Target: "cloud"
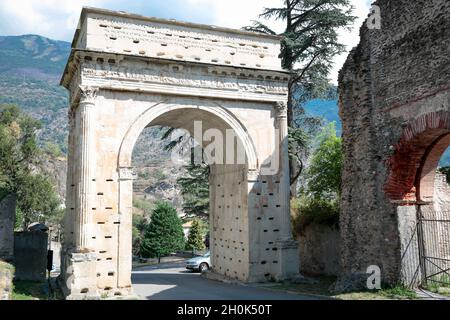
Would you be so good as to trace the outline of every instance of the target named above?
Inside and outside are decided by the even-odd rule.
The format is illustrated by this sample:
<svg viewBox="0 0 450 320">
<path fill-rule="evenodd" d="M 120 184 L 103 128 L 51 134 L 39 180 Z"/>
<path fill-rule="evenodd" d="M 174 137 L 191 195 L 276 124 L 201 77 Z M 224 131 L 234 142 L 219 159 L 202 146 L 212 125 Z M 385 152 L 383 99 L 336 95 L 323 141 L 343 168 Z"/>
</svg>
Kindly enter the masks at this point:
<svg viewBox="0 0 450 320">
<path fill-rule="evenodd" d="M 283 0 L 136 0 L 68 0 L 64 1 L 58 0 L 9 0 L 0 2 L 0 35 L 7 35 L 36 34 L 59 40 L 71 41 L 83 6 L 88 6 L 119 10 L 145 15 L 176 19 L 200 23 L 212 24 L 225 27 L 238 28 L 249 25 L 251 20 L 257 20 L 259 15 L 265 7 L 282 6 Z M 340 40 L 345 44 L 349 50 L 359 42 L 358 34 L 359 28 L 369 11 L 369 0 L 351 0 L 355 8 L 355 14 L 358 18 L 354 25 L 352 32 L 340 31 Z M 337 74 L 345 60 L 347 52 L 335 58 L 335 64 L 330 76 L 333 82 L 337 82 Z M 282 22 L 272 21 L 267 21 L 268 26 L 277 31 L 281 31 L 283 26 Z"/>
<path fill-rule="evenodd" d="M 69 40 L 73 34 L 77 23 L 82 6 L 86 5 L 91 6 L 101 6 L 106 2 L 102 0 L 83 0 L 71 1 L 49 0 L 23 0 L 19 1 L 2 1 L 0 4 L 0 34 L 7 35 L 16 35 L 33 33 L 60 40 Z"/>
</svg>

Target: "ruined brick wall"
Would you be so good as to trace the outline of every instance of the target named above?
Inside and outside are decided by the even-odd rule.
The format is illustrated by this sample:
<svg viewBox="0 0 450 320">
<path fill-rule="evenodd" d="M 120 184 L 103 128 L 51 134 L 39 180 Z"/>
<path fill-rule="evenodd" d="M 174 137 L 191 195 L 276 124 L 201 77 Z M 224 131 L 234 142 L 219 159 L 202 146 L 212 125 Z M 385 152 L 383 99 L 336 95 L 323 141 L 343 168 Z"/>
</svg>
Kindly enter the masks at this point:
<svg viewBox="0 0 450 320">
<path fill-rule="evenodd" d="M 338 289 L 344 290 L 365 285 L 367 266 L 378 265 L 381 269 L 382 281 L 395 284 L 401 277 L 401 260 L 403 243 L 402 232 L 404 216 L 400 216 L 399 206 L 410 204 L 407 200 L 415 201 L 415 177 L 428 147 L 436 139 L 450 130 L 449 102 L 450 98 L 450 66 L 448 58 L 450 19 L 450 2 L 445 0 L 377 0 L 374 5 L 379 6 L 381 15 L 381 30 L 368 29 L 365 23 L 360 30 L 360 44 L 352 50 L 339 75 L 340 107 L 340 116 L 343 122 L 343 146 L 345 158 L 342 180 L 341 228 L 342 246 L 341 259 L 342 273 L 337 285 Z"/>
</svg>

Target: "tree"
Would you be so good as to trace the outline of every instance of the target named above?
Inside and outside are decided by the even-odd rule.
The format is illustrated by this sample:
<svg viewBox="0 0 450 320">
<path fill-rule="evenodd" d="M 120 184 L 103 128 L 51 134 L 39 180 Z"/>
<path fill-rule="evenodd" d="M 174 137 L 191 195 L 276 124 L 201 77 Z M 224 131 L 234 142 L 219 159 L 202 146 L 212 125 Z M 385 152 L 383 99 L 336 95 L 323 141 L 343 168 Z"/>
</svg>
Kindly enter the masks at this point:
<svg viewBox="0 0 450 320">
<path fill-rule="evenodd" d="M 39 151 L 36 140 L 36 132 L 40 127 L 40 123 L 25 114 L 17 107 L 12 105 L 0 105 L 0 187 L 10 193 L 16 193 L 21 185 L 19 182 L 22 176 L 29 175 L 33 165 L 38 162 Z"/>
<path fill-rule="evenodd" d="M 192 220 L 192 224 L 190 229 L 189 231 L 188 238 L 186 244 L 186 248 L 189 250 L 203 250 L 205 249 L 205 245 L 203 239 L 204 228 L 200 219 L 196 218 Z"/>
<path fill-rule="evenodd" d="M 307 172 L 307 179 L 308 177 L 307 187 L 308 191 L 313 197 L 323 199 L 339 199 L 341 192 L 341 174 L 343 159 L 343 155 L 341 142 L 341 138 L 337 137 L 334 123 L 331 123 L 324 128 L 322 133 L 318 139 L 318 147 L 313 153 L 310 165 Z"/>
<path fill-rule="evenodd" d="M 157 202 L 151 216 L 151 220 L 145 229 L 144 238 L 142 241 L 141 250 L 141 254 L 145 257 L 158 257 L 159 263 L 161 257 L 173 252 L 184 248 L 184 236 L 181 219 L 179 218 L 175 209 L 168 202 Z"/>
<path fill-rule="evenodd" d="M 55 192 L 52 184 L 47 177 L 40 174 L 33 175 L 28 175 L 21 179 L 21 186 L 18 190 L 17 195 L 17 204 L 22 214 L 22 224 L 23 230 L 26 230 L 28 226 L 31 222 L 40 222 L 45 223 L 54 215 L 58 213 L 60 202 Z"/>
<path fill-rule="evenodd" d="M 143 199 L 134 199 L 133 202 L 133 208 L 132 231 L 132 251 L 134 255 L 141 256 L 141 249 L 142 241 L 144 238 L 145 230 L 150 220 L 151 215 L 154 208 L 154 204 Z"/>
<path fill-rule="evenodd" d="M 132 250 L 133 254 L 139 256 L 141 255 L 141 251 L 142 241 L 144 237 L 145 229 L 147 224 L 145 219 L 143 215 L 137 214 L 133 214 L 132 227 Z"/>
<path fill-rule="evenodd" d="M 21 225 L 25 231 L 29 223 L 34 221 L 46 223 L 47 222 L 57 223 L 60 219 L 62 215 L 62 211 L 58 197 L 50 180 L 46 176 L 36 173 L 42 151 L 37 147 L 36 137 L 36 133 L 40 126 L 39 122 L 33 119 L 21 111 L 18 107 L 9 105 L 0 105 L 0 188 L 2 192 L 8 194 L 13 193 L 17 195 L 16 225 Z"/>
<path fill-rule="evenodd" d="M 180 186 L 183 199 L 183 210 L 187 217 L 197 217 L 204 218 L 209 216 L 209 166 L 206 164 L 197 165 L 195 164 L 191 164 L 185 167 L 187 171 L 187 175 L 177 179 L 177 182 Z"/>
<path fill-rule="evenodd" d="M 349 29 L 356 17 L 352 16 L 353 8 L 349 0 L 283 0 L 283 7 L 273 8 L 266 8 L 260 16 L 260 18 L 282 20 L 285 24 L 284 31 L 278 35 L 282 36 L 280 57 L 282 61 L 282 66 L 294 74 L 289 82 L 288 109 L 288 126 L 301 131 L 301 126 L 296 122 L 299 113 L 304 115 L 303 103 L 312 98 L 327 94 L 329 88 L 328 75 L 332 65 L 332 58 L 345 50 L 345 46 L 338 41 L 338 29 L 345 28 Z M 298 162 L 298 157 L 290 157 L 290 163 L 291 183 L 294 187 L 302 167 Z M 277 33 L 260 21 L 253 21 L 253 25 L 245 27 L 246 30 L 275 35 Z M 292 146 L 291 150 L 299 149 L 299 147 Z M 300 146 L 305 143 L 300 140 Z"/>
</svg>

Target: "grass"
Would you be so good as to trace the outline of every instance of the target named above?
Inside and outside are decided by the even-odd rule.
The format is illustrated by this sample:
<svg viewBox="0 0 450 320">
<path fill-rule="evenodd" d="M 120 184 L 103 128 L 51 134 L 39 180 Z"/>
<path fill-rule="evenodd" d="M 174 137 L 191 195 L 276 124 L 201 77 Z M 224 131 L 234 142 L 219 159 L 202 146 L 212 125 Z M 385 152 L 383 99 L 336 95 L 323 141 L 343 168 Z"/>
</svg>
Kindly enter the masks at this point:
<svg viewBox="0 0 450 320">
<path fill-rule="evenodd" d="M 429 281 L 425 287 L 424 285 L 424 289 L 428 290 L 435 293 L 440 294 L 447 296 L 450 296 L 450 278 L 447 274 L 443 274 L 427 280 Z"/>
<path fill-rule="evenodd" d="M 335 293 L 330 290 L 336 279 L 335 277 L 313 277 L 311 283 L 292 284 L 294 283 L 279 283 L 266 285 L 267 287 L 273 290 L 286 291 L 298 294 L 313 295 L 331 299 L 346 300 L 394 300 L 413 299 L 417 299 L 417 296 L 415 292 L 405 287 L 399 285 L 379 290 L 369 290 L 344 293 Z"/>
<path fill-rule="evenodd" d="M 13 285 L 14 285 L 13 290 L 12 296 L 12 300 L 64 300 L 64 296 L 60 290 L 53 283 L 52 287 L 57 289 L 50 292 L 49 285 L 47 281 L 32 281 L 18 280 L 14 280 Z"/>
<path fill-rule="evenodd" d="M 22 281 L 18 280 L 14 282 L 14 286 L 12 296 L 12 300 L 48 300 L 48 295 L 46 292 L 46 288 L 48 288 L 48 284 L 46 282 L 34 281 Z"/>
</svg>

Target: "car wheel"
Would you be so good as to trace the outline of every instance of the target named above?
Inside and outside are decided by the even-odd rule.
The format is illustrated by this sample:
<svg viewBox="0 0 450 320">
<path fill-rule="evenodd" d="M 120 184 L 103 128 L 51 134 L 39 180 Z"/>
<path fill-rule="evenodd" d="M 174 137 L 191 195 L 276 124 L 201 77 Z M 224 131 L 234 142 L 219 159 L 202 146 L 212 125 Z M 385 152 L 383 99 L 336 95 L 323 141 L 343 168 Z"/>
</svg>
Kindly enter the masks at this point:
<svg viewBox="0 0 450 320">
<path fill-rule="evenodd" d="M 200 272 L 204 272 L 208 270 L 209 268 L 208 264 L 206 263 L 201 263 L 199 267 Z"/>
</svg>

